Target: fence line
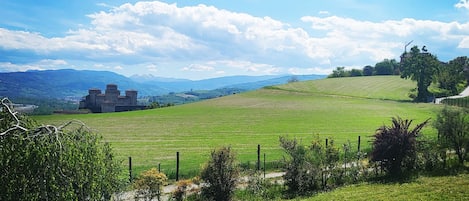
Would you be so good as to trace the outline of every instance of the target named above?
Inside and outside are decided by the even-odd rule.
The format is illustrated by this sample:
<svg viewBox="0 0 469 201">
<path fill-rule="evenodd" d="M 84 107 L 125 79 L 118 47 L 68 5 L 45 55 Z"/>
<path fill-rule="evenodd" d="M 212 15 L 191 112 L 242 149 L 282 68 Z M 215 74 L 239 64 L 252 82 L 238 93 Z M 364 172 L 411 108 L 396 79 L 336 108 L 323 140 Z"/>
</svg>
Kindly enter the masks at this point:
<svg viewBox="0 0 469 201">
<path fill-rule="evenodd" d="M 442 100 L 442 103 L 446 105 L 462 107 L 468 108 L 469 106 L 469 98 L 458 98 L 456 99 L 446 99 Z"/>
<path fill-rule="evenodd" d="M 240 162 L 240 168 L 243 170 L 255 170 L 259 171 L 263 170 L 264 177 L 265 177 L 267 169 L 278 169 L 283 168 L 283 161 L 281 160 L 266 161 L 267 155 L 265 152 L 261 153 L 261 145 L 258 143 L 257 150 L 257 161 L 255 162 L 248 161 Z M 179 150 L 176 154 L 176 170 L 172 169 L 165 173 L 169 178 L 173 178 L 177 181 L 185 176 L 196 176 L 194 175 L 190 175 L 199 172 L 195 170 L 189 170 L 185 175 L 180 172 L 180 154 Z M 132 161 L 132 157 L 129 155 L 128 160 L 129 181 L 132 182 L 134 178 L 133 176 Z M 351 152 L 351 147 L 344 148 L 344 153 L 345 151 L 344 160 L 345 164 L 352 158 L 349 154 L 354 152 Z M 358 137 L 357 153 L 361 151 L 361 136 Z M 326 148 L 329 143 L 329 138 L 325 138 Z M 161 164 L 159 161 L 158 165 L 158 171 L 161 172 Z M 261 164 L 261 154 L 263 155 L 263 164 Z M 345 165 L 344 167 L 346 170 L 347 166 Z"/>
</svg>

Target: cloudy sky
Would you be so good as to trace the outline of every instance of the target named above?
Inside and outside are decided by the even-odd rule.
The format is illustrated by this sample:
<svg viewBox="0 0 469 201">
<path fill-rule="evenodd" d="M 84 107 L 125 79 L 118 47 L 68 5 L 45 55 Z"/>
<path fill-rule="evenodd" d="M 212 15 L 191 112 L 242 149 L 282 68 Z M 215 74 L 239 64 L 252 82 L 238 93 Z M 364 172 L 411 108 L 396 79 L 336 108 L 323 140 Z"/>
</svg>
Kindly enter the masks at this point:
<svg viewBox="0 0 469 201">
<path fill-rule="evenodd" d="M 366 65 L 372 65 L 384 59 L 398 59 L 407 41 L 413 41 L 412 45 L 425 46 L 442 61 L 448 61 L 458 56 L 469 56 L 469 0 L 326 0 L 294 0 L 290 1 L 262 0 L 182 0 L 176 1 L 88 0 L 0 0 L 0 72 L 71 68 L 81 70 L 106 70 L 129 76 L 136 74 L 150 74 L 161 77 L 197 79 L 236 75 L 309 74 L 328 74 L 338 66 L 361 68 Z"/>
</svg>

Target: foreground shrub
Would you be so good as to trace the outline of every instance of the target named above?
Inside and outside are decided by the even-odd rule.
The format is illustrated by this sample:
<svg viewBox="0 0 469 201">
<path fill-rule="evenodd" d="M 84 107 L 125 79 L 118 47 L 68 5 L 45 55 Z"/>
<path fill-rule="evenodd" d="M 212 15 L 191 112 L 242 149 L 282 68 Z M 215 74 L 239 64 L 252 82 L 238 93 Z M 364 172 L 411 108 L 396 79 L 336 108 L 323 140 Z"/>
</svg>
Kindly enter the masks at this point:
<svg viewBox="0 0 469 201">
<path fill-rule="evenodd" d="M 284 193 L 284 188 L 282 184 L 277 183 L 276 179 L 269 180 L 262 177 L 259 171 L 249 171 L 247 178 L 247 186 L 243 189 L 237 191 L 235 196 L 236 200 L 279 200 L 282 196 L 283 191 Z"/>
<path fill-rule="evenodd" d="M 43 126 L 11 110 L 10 103 L 6 98 L 1 101 L 0 118 L 0 185 L 2 189 L 0 200 L 109 200 L 119 189 L 120 183 L 118 177 L 120 173 L 120 166 L 115 160 L 109 144 L 101 142 L 101 137 L 93 133 L 81 123 L 71 122 L 62 126 Z"/>
<path fill-rule="evenodd" d="M 414 168 L 416 164 L 417 142 L 417 138 L 420 134 L 421 129 L 430 121 L 428 119 L 411 130 L 410 127 L 412 120 L 404 120 L 399 117 L 395 118 L 392 118 L 392 126 L 386 126 L 384 125 L 378 129 L 373 137 L 374 138 L 372 146 L 371 160 L 374 162 L 380 162 L 389 174 L 396 177 L 402 173 L 403 167 L 409 170 Z"/>
<path fill-rule="evenodd" d="M 296 139 L 291 140 L 280 136 L 280 144 L 289 157 L 285 159 L 285 174 L 284 176 L 285 184 L 288 188 L 288 193 L 292 195 L 298 194 L 303 195 L 313 192 L 332 188 L 344 184 L 345 180 L 344 181 L 345 170 L 338 168 L 339 154 L 339 149 L 336 148 L 332 139 L 327 147 L 321 144 L 319 138 L 315 138 L 309 147 L 299 144 Z"/>
<path fill-rule="evenodd" d="M 444 147 L 451 150 L 454 150 L 458 158 L 460 165 L 463 165 L 469 148 L 469 113 L 467 109 L 458 108 L 454 107 L 445 107 L 438 115 L 434 126 L 438 129 L 439 143 Z"/>
<path fill-rule="evenodd" d="M 134 183 L 134 189 L 136 189 L 136 194 L 135 199 L 138 200 L 140 199 L 149 200 L 156 198 L 160 200 L 162 193 L 162 189 L 164 185 L 165 185 L 167 181 L 167 177 L 164 173 L 160 173 L 156 168 L 152 168 L 152 169 L 142 172 L 141 174 Z"/>
<path fill-rule="evenodd" d="M 201 193 L 204 200 L 209 200 L 224 201 L 231 200 L 235 189 L 236 188 L 237 178 L 239 174 L 238 166 L 236 163 L 236 158 L 230 147 L 222 147 L 222 148 L 215 150 L 211 154 L 211 158 L 207 164 L 206 164 L 201 173 L 201 178 L 205 183 L 201 189 Z"/>
</svg>

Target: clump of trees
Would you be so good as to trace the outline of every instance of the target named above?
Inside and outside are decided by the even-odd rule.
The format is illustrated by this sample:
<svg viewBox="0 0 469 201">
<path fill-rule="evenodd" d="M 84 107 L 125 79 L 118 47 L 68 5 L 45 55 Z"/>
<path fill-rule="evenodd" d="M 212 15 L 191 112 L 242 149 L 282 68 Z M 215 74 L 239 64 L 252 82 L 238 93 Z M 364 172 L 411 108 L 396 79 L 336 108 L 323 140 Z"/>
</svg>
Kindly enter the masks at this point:
<svg viewBox="0 0 469 201">
<path fill-rule="evenodd" d="M 368 65 L 364 67 L 361 69 L 357 69 L 353 68 L 349 70 L 348 70 L 344 67 L 338 67 L 328 76 L 329 78 L 348 77 L 368 76 L 381 75 L 399 75 L 400 73 L 400 66 L 398 62 L 394 59 L 388 60 L 390 59 L 385 59 L 382 61 L 377 63 L 373 66 Z"/>
<path fill-rule="evenodd" d="M 115 160 L 114 155 L 108 143 L 103 142 L 100 136 L 92 132 L 83 124 L 79 122 L 70 122 L 62 126 L 40 125 L 27 117 L 12 110 L 10 106 L 11 102 L 7 99 L 2 99 L 0 108 L 0 186 L 2 186 L 2 193 L 0 193 L 0 200 L 110 200 L 113 194 L 120 190 L 121 182 L 118 175 L 121 173 L 120 164 Z"/>
</svg>

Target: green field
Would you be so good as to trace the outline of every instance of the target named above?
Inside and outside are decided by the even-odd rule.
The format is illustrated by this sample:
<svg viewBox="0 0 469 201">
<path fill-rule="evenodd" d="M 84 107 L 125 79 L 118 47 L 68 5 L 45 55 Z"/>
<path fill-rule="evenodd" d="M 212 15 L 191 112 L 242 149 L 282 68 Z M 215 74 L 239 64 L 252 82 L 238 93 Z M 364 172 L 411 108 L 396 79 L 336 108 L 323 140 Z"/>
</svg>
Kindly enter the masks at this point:
<svg viewBox="0 0 469 201">
<path fill-rule="evenodd" d="M 261 145 L 262 153 L 266 153 L 266 162 L 280 160 L 283 154 L 278 142 L 279 136 L 297 137 L 307 144 L 316 134 L 322 138 L 331 137 L 339 144 L 350 140 L 353 146 L 356 146 L 358 135 L 362 136 L 362 147 L 369 147 L 369 138 L 380 125 L 389 124 L 391 117 L 399 116 L 421 122 L 428 118 L 434 118 L 441 105 L 411 103 L 407 95 L 410 89 L 415 88 L 415 83 L 395 76 L 328 79 L 292 83 L 205 101 L 159 109 L 119 113 L 35 116 L 40 123 L 58 125 L 73 119 L 80 120 L 98 133 L 102 134 L 105 140 L 109 141 L 125 166 L 127 157 L 132 156 L 133 164 L 137 172 L 154 167 L 161 163 L 164 173 L 174 172 L 176 152 L 180 152 L 181 174 L 184 175 L 196 173 L 202 164 L 207 161 L 211 150 L 224 145 L 230 145 L 243 163 L 256 161 L 257 144 Z M 434 136 L 436 132 L 429 126 L 422 132 Z"/>
</svg>

